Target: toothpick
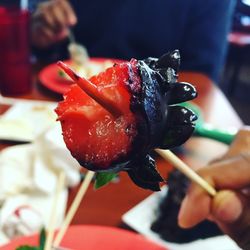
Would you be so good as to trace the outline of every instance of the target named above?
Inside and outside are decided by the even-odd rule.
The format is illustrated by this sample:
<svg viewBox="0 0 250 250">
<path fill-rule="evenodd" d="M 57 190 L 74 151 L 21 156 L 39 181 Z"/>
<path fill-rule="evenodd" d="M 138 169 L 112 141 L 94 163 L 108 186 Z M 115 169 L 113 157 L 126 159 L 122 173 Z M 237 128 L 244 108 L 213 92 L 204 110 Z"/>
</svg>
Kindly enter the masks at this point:
<svg viewBox="0 0 250 250">
<path fill-rule="evenodd" d="M 64 63 L 60 61 L 57 64 L 79 87 L 89 96 L 94 100 L 114 117 L 118 117 L 122 115 L 122 112 L 113 100 L 105 97 L 97 88 L 97 86 L 95 85 L 87 79 L 78 75 L 68 66 Z"/>
<path fill-rule="evenodd" d="M 179 158 L 169 150 L 155 149 L 156 152 L 162 157 L 166 160 L 173 164 L 174 166 L 175 167 L 187 177 L 194 182 L 200 186 L 212 196 L 215 196 L 216 194 L 216 190 L 207 182 L 193 170 L 185 163 Z"/>
<path fill-rule="evenodd" d="M 68 228 L 68 227 L 72 220 L 82 200 L 95 173 L 91 171 L 88 171 L 74 199 L 65 218 L 59 231 L 55 238 L 53 245 L 53 247 L 59 247 L 60 243 L 64 236 Z"/>
</svg>

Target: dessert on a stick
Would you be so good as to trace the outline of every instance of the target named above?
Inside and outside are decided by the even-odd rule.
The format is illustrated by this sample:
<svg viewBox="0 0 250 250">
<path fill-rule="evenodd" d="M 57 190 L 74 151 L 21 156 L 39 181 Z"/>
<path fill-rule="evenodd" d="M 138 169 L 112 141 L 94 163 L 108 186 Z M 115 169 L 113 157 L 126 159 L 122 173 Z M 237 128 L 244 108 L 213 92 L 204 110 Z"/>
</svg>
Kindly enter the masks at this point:
<svg viewBox="0 0 250 250">
<path fill-rule="evenodd" d="M 188 109 L 176 104 L 190 100 L 196 97 L 197 93 L 194 87 L 190 83 L 177 82 L 180 59 L 179 51 L 175 50 L 166 54 L 159 58 L 149 58 L 142 60 L 132 59 L 128 62 L 116 64 L 105 71 L 88 79 L 80 77 L 66 65 L 59 61 L 59 65 L 71 79 L 75 82 L 64 96 L 64 100 L 59 103 L 56 112 L 62 127 L 64 140 L 73 157 L 77 159 L 80 164 L 90 170 L 101 172 L 106 171 L 118 172 L 122 170 L 127 172 L 131 178 L 138 186 L 156 191 L 160 189 L 159 183 L 164 181 L 156 169 L 154 160 L 149 153 L 156 148 L 168 149 L 182 144 L 190 137 L 193 131 L 196 115 Z"/>
</svg>

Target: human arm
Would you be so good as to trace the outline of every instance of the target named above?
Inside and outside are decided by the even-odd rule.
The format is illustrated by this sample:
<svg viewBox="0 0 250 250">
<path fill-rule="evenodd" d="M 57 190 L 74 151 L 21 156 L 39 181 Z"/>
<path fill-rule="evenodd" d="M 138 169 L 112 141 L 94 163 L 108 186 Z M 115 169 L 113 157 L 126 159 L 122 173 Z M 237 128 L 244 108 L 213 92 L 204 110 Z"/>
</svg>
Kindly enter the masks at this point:
<svg viewBox="0 0 250 250">
<path fill-rule="evenodd" d="M 39 4 L 37 8 L 32 15 L 31 20 L 31 43 L 33 47 L 41 49 L 45 49 L 58 42 L 66 38 L 68 34 L 69 27 L 74 26 L 77 22 L 77 18 L 72 7 L 71 6 L 68 0 L 53 0 L 49 1 L 46 1 Z"/>
<path fill-rule="evenodd" d="M 242 248 L 247 250 L 250 249 L 250 204 L 249 200 L 250 172 L 250 127 L 241 130 L 237 135 L 234 141 L 226 154 L 219 160 L 199 170 L 198 173 L 216 188 L 218 191 L 215 197 L 211 197 L 195 184 L 191 184 L 187 194 L 182 204 L 179 214 L 179 225 L 184 228 L 188 228 L 197 224 L 207 218 L 216 222 L 222 230 L 236 241 Z M 196 203 L 196 207 L 192 205 Z"/>
</svg>

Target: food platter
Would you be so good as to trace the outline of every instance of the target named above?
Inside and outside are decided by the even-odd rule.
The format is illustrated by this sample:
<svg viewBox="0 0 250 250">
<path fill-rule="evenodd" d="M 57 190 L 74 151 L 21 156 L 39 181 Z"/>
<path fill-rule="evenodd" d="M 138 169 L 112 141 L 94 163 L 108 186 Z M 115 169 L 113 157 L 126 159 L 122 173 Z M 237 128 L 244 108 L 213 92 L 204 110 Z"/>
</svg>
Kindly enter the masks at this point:
<svg viewBox="0 0 250 250">
<path fill-rule="evenodd" d="M 69 87 L 72 83 L 72 81 L 66 78 L 61 76 L 59 72 L 59 68 L 56 63 L 52 63 L 42 69 L 39 73 L 38 77 L 40 84 L 52 91 L 57 93 L 60 94 L 64 94 L 69 88 Z M 94 74 L 104 70 L 106 67 L 110 66 L 115 63 L 121 62 L 123 61 L 118 59 L 100 58 L 90 58 L 89 61 L 88 66 L 90 70 L 88 75 L 84 77 L 88 78 L 89 74 L 93 73 Z M 71 62 L 68 60 L 64 62 L 70 65 Z"/>
</svg>

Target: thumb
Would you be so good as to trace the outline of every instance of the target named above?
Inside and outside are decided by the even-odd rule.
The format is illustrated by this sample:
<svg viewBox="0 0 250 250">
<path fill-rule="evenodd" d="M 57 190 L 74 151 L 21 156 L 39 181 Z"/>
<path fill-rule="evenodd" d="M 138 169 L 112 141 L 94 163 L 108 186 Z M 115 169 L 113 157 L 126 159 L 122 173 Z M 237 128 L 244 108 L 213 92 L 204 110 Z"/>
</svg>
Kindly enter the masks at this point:
<svg viewBox="0 0 250 250">
<path fill-rule="evenodd" d="M 223 223 L 230 223 L 228 224 L 235 222 L 240 217 L 243 212 L 243 205 L 241 200 L 237 195 L 235 192 L 231 191 L 224 190 L 217 193 L 213 200 L 212 205 L 212 216 L 214 216 L 215 220 L 217 220 Z"/>
<path fill-rule="evenodd" d="M 226 233 L 238 243 L 241 248 L 246 249 L 250 249 L 250 210 L 249 201 L 241 194 L 231 191 L 224 190 L 217 193 L 215 197 L 212 202 L 212 209 L 211 213 L 214 219 L 224 232 Z"/>
</svg>

